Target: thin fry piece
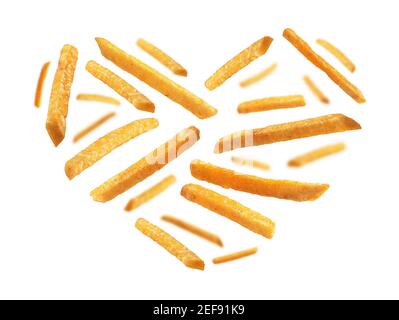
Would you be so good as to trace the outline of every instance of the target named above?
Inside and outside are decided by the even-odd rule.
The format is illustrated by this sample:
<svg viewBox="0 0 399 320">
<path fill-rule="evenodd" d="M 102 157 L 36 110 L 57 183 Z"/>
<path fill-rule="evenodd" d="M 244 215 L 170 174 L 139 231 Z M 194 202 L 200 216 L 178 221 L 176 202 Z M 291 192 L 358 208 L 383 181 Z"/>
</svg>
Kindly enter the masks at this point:
<svg viewBox="0 0 399 320">
<path fill-rule="evenodd" d="M 291 29 L 285 29 L 283 35 L 285 38 L 313 64 L 321 70 L 333 81 L 345 92 L 354 99 L 357 103 L 363 103 L 366 101 L 361 91 L 338 71 L 320 56 L 316 52 L 312 50 L 310 46 Z"/>
<path fill-rule="evenodd" d="M 130 199 L 125 208 L 125 211 L 131 211 L 137 208 L 156 197 L 176 182 L 176 178 L 174 175 L 170 175 L 165 178 L 150 188 L 146 190 L 137 196 L 131 199 Z"/>
<path fill-rule="evenodd" d="M 79 132 L 74 136 L 73 141 L 75 143 L 77 142 L 90 133 L 106 122 L 110 119 L 114 117 L 116 114 L 115 112 L 111 112 L 101 117 L 85 128 Z"/>
<path fill-rule="evenodd" d="M 76 95 L 78 96 L 75 98 L 80 101 L 89 101 L 105 103 L 114 105 L 118 106 L 120 105 L 120 101 L 112 97 L 107 96 L 98 94 L 82 94 L 84 93 Z"/>
<path fill-rule="evenodd" d="M 256 254 L 258 250 L 257 247 L 253 247 L 255 248 L 252 248 L 237 252 L 223 256 L 212 259 L 214 264 L 219 264 L 228 262 L 246 257 Z"/>
<path fill-rule="evenodd" d="M 273 39 L 269 37 L 263 37 L 255 42 L 232 58 L 216 71 L 211 77 L 206 80 L 205 85 L 209 90 L 214 90 L 222 84 L 228 79 L 253 61 L 266 53 L 272 43 Z"/>
<path fill-rule="evenodd" d="M 323 47 L 333 55 L 351 72 L 355 72 L 356 68 L 355 64 L 340 50 L 329 42 L 323 39 L 317 39 L 317 43 Z"/>
<path fill-rule="evenodd" d="M 320 159 L 339 152 L 343 151 L 346 147 L 345 143 L 335 143 L 337 144 L 333 144 L 322 147 L 311 151 L 299 156 L 292 159 L 288 162 L 288 166 L 293 167 L 301 167 L 309 163 Z"/>
<path fill-rule="evenodd" d="M 232 155 L 231 160 L 232 162 L 240 165 L 247 166 L 267 171 L 270 170 L 270 165 L 262 161 L 255 160 L 251 159 L 246 159 L 241 157 L 233 156 Z"/>
<path fill-rule="evenodd" d="M 270 66 L 256 74 L 240 82 L 240 86 L 243 88 L 245 88 L 255 83 L 256 83 L 270 75 L 277 67 L 277 63 L 275 63 Z"/>
<path fill-rule="evenodd" d="M 70 45 L 65 45 L 61 51 L 57 69 L 54 78 L 50 98 L 48 113 L 46 123 L 46 129 L 54 145 L 57 146 L 62 142 L 65 136 L 66 126 L 66 118 L 68 114 L 68 108 L 71 88 L 73 80 L 78 57 L 78 50 L 74 47 Z"/>
<path fill-rule="evenodd" d="M 140 217 L 136 222 L 135 226 L 138 230 L 161 246 L 178 259 L 185 265 L 190 268 L 201 270 L 204 270 L 205 266 L 204 261 L 201 259 L 194 253 L 166 232 L 155 225 Z"/>
<path fill-rule="evenodd" d="M 192 224 L 186 222 L 182 220 L 172 216 L 168 215 L 165 215 L 160 218 L 164 221 L 168 222 L 183 229 L 196 235 L 221 247 L 223 247 L 223 243 L 219 236 L 196 226 Z"/>
<path fill-rule="evenodd" d="M 158 127 L 158 123 L 157 119 L 151 118 L 146 119 L 141 119 L 132 122 L 108 133 L 91 144 L 65 163 L 65 172 L 68 178 L 72 179 L 94 164 L 115 149 L 134 138 L 148 131 Z"/>
<path fill-rule="evenodd" d="M 95 38 L 103 56 L 122 69 L 128 72 L 167 97 L 185 108 L 201 119 L 212 117 L 217 113 L 217 110 L 200 98 L 162 74 L 144 63 L 138 59 L 128 54 L 105 39 L 99 38 Z"/>
<path fill-rule="evenodd" d="M 244 102 L 240 104 L 237 109 L 238 113 L 248 113 L 266 111 L 278 109 L 301 107 L 306 105 L 306 101 L 302 95 L 290 95 L 288 96 L 283 96 L 271 97 L 249 101 Z"/>
<path fill-rule="evenodd" d="M 271 239 L 274 235 L 275 225 L 273 221 L 259 213 L 242 205 L 234 200 L 196 184 L 186 184 L 181 191 L 181 195 L 188 200 L 198 204 L 237 223 L 250 230 L 267 238 Z"/>
<path fill-rule="evenodd" d="M 34 103 L 35 107 L 39 108 L 41 105 L 41 101 L 43 88 L 45 80 L 47 76 L 48 71 L 50 64 L 50 62 L 47 62 L 43 64 L 38 80 L 36 89 Z"/>
<path fill-rule="evenodd" d="M 161 169 L 166 165 L 192 146 L 200 139 L 200 132 L 196 127 L 192 126 L 181 131 L 174 137 L 132 165 L 128 168 L 113 177 L 91 192 L 91 196 L 95 201 L 104 202 L 111 200 Z"/>
<path fill-rule="evenodd" d="M 161 63 L 162 64 L 169 69 L 175 74 L 177 75 L 186 77 L 187 75 L 187 71 L 183 66 L 178 63 L 167 54 L 154 45 L 143 39 L 138 39 L 137 44 L 142 50 L 146 52 Z"/>
<path fill-rule="evenodd" d="M 327 104 L 330 102 L 328 97 L 319 89 L 309 76 L 304 76 L 304 78 L 303 79 L 306 84 L 310 90 L 320 101 L 321 102 Z"/>
<path fill-rule="evenodd" d="M 90 73 L 95 77 L 107 85 L 124 98 L 128 101 L 139 110 L 150 112 L 154 112 L 156 106 L 146 96 L 117 75 L 108 69 L 102 66 L 94 61 L 89 61 L 86 66 L 86 70 Z"/>
<path fill-rule="evenodd" d="M 267 179 L 252 175 L 240 173 L 205 162 L 199 160 L 195 160 L 190 163 L 190 168 L 192 176 L 200 180 L 215 184 L 227 189 L 229 188 L 240 191 L 263 196 L 272 197 L 288 200 L 301 201 L 313 201 L 319 198 L 329 188 L 329 184 L 309 183 L 286 180 L 279 180 Z"/>
<path fill-rule="evenodd" d="M 230 151 L 235 149 L 274 143 L 284 141 L 326 134 L 341 132 L 351 130 L 361 129 L 361 125 L 354 120 L 342 114 L 332 114 L 323 116 L 292 122 L 273 125 L 262 128 L 253 129 L 240 131 L 226 136 L 220 139 L 215 146 L 214 153 L 220 153 Z"/>
</svg>

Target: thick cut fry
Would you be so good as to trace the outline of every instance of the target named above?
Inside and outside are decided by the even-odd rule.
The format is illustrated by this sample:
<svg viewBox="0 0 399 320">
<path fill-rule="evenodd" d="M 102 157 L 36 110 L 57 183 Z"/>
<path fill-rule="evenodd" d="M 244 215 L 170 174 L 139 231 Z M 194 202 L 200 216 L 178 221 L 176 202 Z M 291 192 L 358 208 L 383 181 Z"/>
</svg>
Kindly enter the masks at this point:
<svg viewBox="0 0 399 320">
<path fill-rule="evenodd" d="M 285 38 L 313 64 L 321 70 L 333 81 L 345 92 L 354 99 L 357 103 L 363 103 L 366 101 L 361 91 L 326 61 L 314 51 L 312 50 L 310 46 L 291 29 L 285 29 L 283 35 Z"/>
<path fill-rule="evenodd" d="M 215 184 L 227 189 L 229 188 L 240 191 L 259 195 L 297 201 L 313 201 L 319 198 L 329 187 L 327 184 L 309 183 L 286 180 L 279 180 L 267 179 L 256 176 L 240 173 L 205 162 L 199 160 L 195 160 L 190 163 L 190 168 L 192 176 L 200 180 Z"/>
<path fill-rule="evenodd" d="M 351 130 L 361 129 L 361 125 L 354 120 L 342 114 L 331 114 L 323 116 L 292 122 L 268 126 L 267 127 L 241 131 L 231 134 L 220 139 L 215 146 L 214 153 L 220 153 L 225 152 L 239 148 L 242 148 L 267 144 L 320 135 L 341 132 Z"/>
<path fill-rule="evenodd" d="M 320 102 L 327 104 L 330 102 L 328 97 L 324 95 L 324 94 L 316 85 L 311 79 L 309 76 L 304 76 L 304 78 L 303 79 L 306 84 L 312 93 L 318 98 Z"/>
<path fill-rule="evenodd" d="M 147 41 L 143 39 L 138 39 L 137 44 L 140 48 L 146 52 L 161 63 L 162 64 L 169 69 L 175 74 L 181 76 L 187 76 L 187 70 L 168 55 L 157 47 Z"/>
<path fill-rule="evenodd" d="M 97 94 L 78 94 L 76 98 L 77 100 L 82 101 L 89 101 L 105 103 L 114 105 L 119 106 L 120 104 L 119 100 L 115 99 L 115 98 L 103 95 Z"/>
<path fill-rule="evenodd" d="M 237 223 L 250 230 L 267 238 L 271 239 L 274 235 L 275 225 L 273 221 L 259 213 L 250 209 L 235 201 L 227 197 L 217 193 L 211 190 L 195 184 L 186 184 L 181 191 L 181 195 L 188 200 L 198 204 Z"/>
<path fill-rule="evenodd" d="M 156 197 L 157 196 L 168 188 L 176 182 L 176 178 L 174 175 L 170 175 L 165 178 L 147 190 L 135 197 L 130 200 L 127 204 L 125 208 L 125 211 L 131 211 L 135 209 Z"/>
<path fill-rule="evenodd" d="M 170 223 L 181 228 L 198 236 L 217 245 L 221 247 L 223 247 L 223 243 L 219 236 L 196 226 L 186 222 L 182 220 L 169 215 L 165 215 L 161 217 L 162 220 Z"/>
<path fill-rule="evenodd" d="M 167 97 L 185 108 L 201 119 L 212 117 L 217 113 L 217 110 L 200 98 L 162 74 L 144 63 L 138 59 L 128 54 L 117 47 L 107 40 L 100 38 L 95 38 L 103 56 L 122 69 L 128 72 Z"/>
<path fill-rule="evenodd" d="M 323 39 L 318 39 L 316 42 L 323 47 L 333 55 L 351 72 L 355 72 L 356 68 L 355 64 L 340 50 L 336 47 L 327 41 Z"/>
<path fill-rule="evenodd" d="M 271 97 L 249 101 L 244 102 L 240 104 L 237 109 L 238 113 L 248 113 L 266 111 L 278 109 L 292 108 L 305 106 L 306 104 L 304 97 L 301 95 L 292 95 L 288 96 L 283 96 Z"/>
<path fill-rule="evenodd" d="M 161 246 L 178 259 L 185 265 L 190 268 L 204 270 L 205 266 L 204 261 L 198 257 L 198 256 L 174 238 L 163 230 L 151 223 L 144 219 L 141 218 L 137 220 L 135 225 L 138 230 Z"/>
<path fill-rule="evenodd" d="M 264 162 L 256 160 L 250 159 L 241 158 L 241 157 L 232 156 L 231 159 L 232 162 L 240 165 L 247 166 L 263 170 L 270 170 L 270 165 Z"/>
<path fill-rule="evenodd" d="M 205 85 L 209 90 L 214 90 L 222 84 L 228 79 L 253 61 L 266 53 L 272 43 L 273 39 L 269 37 L 263 37 L 255 42 L 235 56 L 226 63 L 215 72 L 210 78 L 206 80 Z"/>
<path fill-rule="evenodd" d="M 339 152 L 343 151 L 346 147 L 344 143 L 338 143 L 336 144 L 331 144 L 306 153 L 297 157 L 296 157 L 288 162 L 288 166 L 293 167 L 301 167 L 309 163 L 320 159 Z"/>
<path fill-rule="evenodd" d="M 223 256 L 213 259 L 213 263 L 215 264 L 219 264 L 223 263 L 228 262 L 246 257 L 252 255 L 256 254 L 258 250 L 257 247 L 256 247 L 248 249 L 238 252 L 237 252 Z"/>
<path fill-rule="evenodd" d="M 68 114 L 68 108 L 71 88 L 73 80 L 78 57 L 78 52 L 76 48 L 70 45 L 65 45 L 61 51 L 57 69 L 54 78 L 50 98 L 48 113 L 46 123 L 46 129 L 54 145 L 57 146 L 62 142 L 65 136 L 66 126 L 66 118 Z"/>
<path fill-rule="evenodd" d="M 116 114 L 115 112 L 111 112 L 101 117 L 85 128 L 79 132 L 74 136 L 73 141 L 75 143 L 77 142 L 90 133 L 109 120 L 115 116 Z"/>
<path fill-rule="evenodd" d="M 245 88 L 255 83 L 256 83 L 265 78 L 273 72 L 277 67 L 277 63 L 274 63 L 274 64 L 254 75 L 240 82 L 240 86 L 243 88 Z"/>
<path fill-rule="evenodd" d="M 44 83 L 47 76 L 48 71 L 50 64 L 50 62 L 47 62 L 43 64 L 38 80 L 36 89 L 34 103 L 35 107 L 39 108 L 41 106 L 42 94 Z"/>
<path fill-rule="evenodd" d="M 150 112 L 154 112 L 155 106 L 152 101 L 151 101 L 143 94 L 124 80 L 108 69 L 100 65 L 94 61 L 89 61 L 86 66 L 86 70 L 90 73 L 95 77 L 107 85 L 124 98 L 128 101 L 139 110 Z"/>
<path fill-rule="evenodd" d="M 157 127 L 158 123 L 157 119 L 152 118 L 142 119 L 134 121 L 126 125 L 112 131 L 108 133 L 91 144 L 65 163 L 65 172 L 68 178 L 72 179 L 101 159 L 115 149 L 134 138 L 144 133 Z"/>
<path fill-rule="evenodd" d="M 128 168 L 113 177 L 91 192 L 91 196 L 95 201 L 104 202 L 111 200 L 161 169 L 197 142 L 200 138 L 200 132 L 197 128 L 192 126 L 183 130 L 170 140 L 144 157 Z"/>
</svg>

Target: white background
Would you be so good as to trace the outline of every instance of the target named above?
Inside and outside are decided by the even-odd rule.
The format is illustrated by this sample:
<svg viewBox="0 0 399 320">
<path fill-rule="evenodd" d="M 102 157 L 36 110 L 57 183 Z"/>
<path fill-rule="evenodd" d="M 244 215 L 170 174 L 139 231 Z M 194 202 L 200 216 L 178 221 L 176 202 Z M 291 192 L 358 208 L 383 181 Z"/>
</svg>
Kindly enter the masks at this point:
<svg viewBox="0 0 399 320">
<path fill-rule="evenodd" d="M 397 131 L 398 115 L 398 27 L 396 1 L 347 1 L 343 4 L 332 1 L 96 1 L 10 1 L 0 3 L 1 54 L 0 65 L 1 109 L 0 224 L 0 298 L 44 298 L 179 299 L 202 298 L 218 299 L 335 298 L 399 298 L 398 255 L 399 236 Z M 274 240 L 267 240 L 205 209 L 187 201 L 179 195 L 181 185 L 197 181 L 189 175 L 189 161 L 197 158 L 241 171 L 269 177 L 328 183 L 332 186 L 319 201 L 302 203 L 259 197 L 200 183 L 233 198 L 275 220 L 276 234 Z M 72 181 L 68 181 L 63 170 L 65 161 L 106 132 L 130 121 L 152 115 L 137 110 L 123 100 L 121 107 L 75 101 L 76 93 L 89 92 L 118 96 L 85 71 L 84 66 L 90 58 L 109 67 L 143 92 L 157 104 L 155 116 L 160 122 L 160 127 L 124 145 Z M 236 130 L 302 119 L 331 113 L 343 113 L 361 122 L 362 130 L 244 149 L 215 156 L 212 151 L 217 138 Z M 103 36 L 193 91 L 218 109 L 218 115 L 208 120 L 199 120 L 184 109 L 102 58 L 94 40 L 95 36 Z M 201 129 L 201 140 L 177 160 L 111 202 L 102 204 L 91 201 L 89 191 L 134 162 L 190 124 Z M 79 61 L 73 86 L 66 138 L 59 148 L 54 148 L 45 130 L 48 96 L 60 49 L 67 42 L 79 48 Z M 285 27 L 291 27 L 362 90 L 367 100 L 366 104 L 358 105 L 296 51 L 281 35 Z M 167 230 L 206 261 L 206 272 L 189 269 L 136 230 L 133 225 L 138 217 L 144 217 Z M 275 38 L 269 52 L 233 77 L 212 93 L 202 84 L 221 64 L 264 34 Z M 239 116 L 235 111 L 238 102 L 261 97 L 302 93 L 308 102 L 306 107 Z M 288 159 L 312 148 L 340 141 L 347 142 L 348 151 L 300 169 L 290 169 L 285 165 Z M 188 79 L 175 76 L 134 45 L 139 36 L 158 45 L 188 69 Z M 153 201 L 128 214 L 122 210 L 128 199 L 144 190 L 170 173 L 177 175 L 178 183 Z M 159 220 L 164 213 L 175 215 L 220 234 L 226 247 L 221 249 Z M 350 56 L 359 69 L 352 75 L 314 41 L 319 37 L 330 40 Z M 119 115 L 75 145 L 70 141 L 76 132 L 105 113 L 115 109 Z M 40 67 L 47 59 L 52 61 L 44 92 L 42 109 L 33 108 L 33 96 Z M 253 246 L 260 247 L 257 255 L 225 265 L 212 265 L 211 260 L 216 256 Z M 236 166 L 228 161 L 232 154 L 260 159 L 272 164 L 272 171 L 264 172 Z M 237 82 L 274 62 L 279 64 L 277 71 L 264 81 L 245 90 Z M 329 106 L 321 105 L 309 92 L 302 81 L 303 74 L 309 74 L 332 100 Z"/>
</svg>

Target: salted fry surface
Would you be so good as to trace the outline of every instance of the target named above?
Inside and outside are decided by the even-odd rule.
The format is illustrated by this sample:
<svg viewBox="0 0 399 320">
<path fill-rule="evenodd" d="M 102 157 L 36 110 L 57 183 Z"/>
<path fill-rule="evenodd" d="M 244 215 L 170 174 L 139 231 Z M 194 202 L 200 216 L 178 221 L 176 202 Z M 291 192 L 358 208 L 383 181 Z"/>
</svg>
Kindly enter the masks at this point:
<svg viewBox="0 0 399 320">
<path fill-rule="evenodd" d="M 47 62 L 43 64 L 38 80 L 36 89 L 35 93 L 35 97 L 34 102 L 35 107 L 39 108 L 41 105 L 42 98 L 42 94 L 44 83 L 46 79 L 48 73 L 49 65 L 50 67 L 50 62 Z"/>
<path fill-rule="evenodd" d="M 356 68 L 355 64 L 340 50 L 335 46 L 329 42 L 323 39 L 318 39 L 316 42 L 323 47 L 339 60 L 351 73 L 355 72 Z"/>
<path fill-rule="evenodd" d="M 274 72 L 277 67 L 277 63 L 275 63 L 270 66 L 256 74 L 246 79 L 241 81 L 240 84 L 241 87 L 244 88 L 248 87 L 260 81 L 268 76 L 272 73 Z"/>
<path fill-rule="evenodd" d="M 301 167 L 307 164 L 323 158 L 342 151 L 345 150 L 346 146 L 345 143 L 335 143 L 337 144 L 333 144 L 322 147 L 311 151 L 299 156 L 292 159 L 288 162 L 288 166 L 293 167 Z"/>
<path fill-rule="evenodd" d="M 256 254 L 258 250 L 257 247 L 253 247 L 255 248 L 252 248 L 237 252 L 219 257 L 213 259 L 213 263 L 215 264 L 219 264 L 228 262 L 236 260 Z"/>
<path fill-rule="evenodd" d="M 304 76 L 303 80 L 313 94 L 318 98 L 320 102 L 327 104 L 330 102 L 329 99 L 319 88 L 309 76 Z"/>
<path fill-rule="evenodd" d="M 103 95 L 97 94 L 89 94 L 81 93 L 83 94 L 78 94 L 76 98 L 79 101 L 83 101 L 98 102 L 115 105 L 115 106 L 119 106 L 120 104 L 119 100 L 115 99 L 115 98 Z"/>
<path fill-rule="evenodd" d="M 270 97 L 248 101 L 244 102 L 239 105 L 237 109 L 238 113 L 248 113 L 266 111 L 278 109 L 284 109 L 289 108 L 302 107 L 306 105 L 305 98 L 301 95 L 290 95 L 288 96 L 282 96 Z"/>
<path fill-rule="evenodd" d="M 114 112 L 110 112 L 101 117 L 85 128 L 79 132 L 74 136 L 73 141 L 75 143 L 82 139 L 82 138 L 86 136 L 90 133 L 115 116 L 117 114 Z"/>
</svg>

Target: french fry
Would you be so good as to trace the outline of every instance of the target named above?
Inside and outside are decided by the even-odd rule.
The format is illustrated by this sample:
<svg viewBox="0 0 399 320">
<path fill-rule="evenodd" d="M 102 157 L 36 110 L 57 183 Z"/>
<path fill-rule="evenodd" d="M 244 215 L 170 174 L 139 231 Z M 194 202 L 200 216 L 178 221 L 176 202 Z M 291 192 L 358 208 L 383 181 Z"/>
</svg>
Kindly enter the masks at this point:
<svg viewBox="0 0 399 320">
<path fill-rule="evenodd" d="M 105 39 L 99 38 L 95 38 L 103 56 L 122 69 L 128 72 L 167 97 L 185 108 L 201 119 L 212 117 L 217 113 L 217 110 L 200 98 L 162 74 L 144 63 L 138 59 L 128 54 Z"/>
<path fill-rule="evenodd" d="M 356 130 L 361 129 L 361 125 L 354 120 L 342 114 L 332 114 L 323 116 L 292 122 L 268 126 L 267 127 L 240 131 L 226 136 L 220 139 L 215 146 L 214 153 L 220 153 L 230 151 L 234 149 L 268 144 L 302 138 L 351 130 Z"/>
<path fill-rule="evenodd" d="M 78 94 L 76 98 L 79 101 L 89 101 L 98 102 L 115 105 L 115 106 L 119 106 L 120 105 L 120 101 L 112 97 L 107 96 L 98 94 L 85 94 L 81 93 L 83 94 Z"/>
<path fill-rule="evenodd" d="M 128 168 L 113 177 L 92 191 L 91 196 L 95 201 L 104 202 L 111 200 L 161 169 L 197 142 L 200 138 L 200 132 L 197 128 L 192 126 L 181 131 L 173 138 L 138 161 Z"/>
<path fill-rule="evenodd" d="M 124 80 L 108 69 L 100 65 L 94 61 L 89 61 L 86 66 L 86 70 L 90 73 L 95 77 L 107 85 L 124 98 L 128 101 L 139 110 L 150 112 L 154 112 L 155 106 L 152 101 L 151 101 L 143 94 Z"/>
<path fill-rule="evenodd" d="M 174 175 L 170 175 L 165 178 L 153 186 L 132 199 L 130 199 L 125 208 L 125 211 L 131 211 L 137 208 L 156 197 L 157 196 L 168 188 L 176 182 L 176 178 Z"/>
<path fill-rule="evenodd" d="M 77 133 L 74 137 L 73 140 L 74 143 L 76 143 L 84 137 L 90 133 L 109 120 L 115 116 L 117 114 L 114 112 L 110 112 L 101 117 L 85 128 Z"/>
<path fill-rule="evenodd" d="M 181 191 L 181 195 L 188 200 L 198 204 L 210 210 L 235 222 L 250 230 L 267 238 L 271 239 L 274 235 L 275 225 L 273 221 L 259 213 L 242 205 L 234 200 L 196 184 L 186 184 Z"/>
<path fill-rule="evenodd" d="M 213 259 L 213 263 L 215 264 L 219 264 L 228 262 L 243 258 L 252 255 L 256 254 L 258 250 L 257 247 L 253 247 L 255 248 L 252 248 L 237 252 L 223 256 Z"/>
<path fill-rule="evenodd" d="M 175 74 L 177 75 L 186 77 L 187 75 L 187 70 L 168 55 L 157 47 L 147 41 L 143 39 L 138 39 L 137 44 L 142 50 L 146 52 L 170 70 Z"/>
<path fill-rule="evenodd" d="M 256 74 L 240 82 L 240 86 L 243 88 L 245 88 L 255 83 L 256 83 L 270 75 L 277 67 L 277 63 L 275 63 L 270 66 Z"/>
<path fill-rule="evenodd" d="M 164 221 L 172 224 L 183 229 L 196 235 L 200 237 L 221 247 L 223 247 L 223 243 L 219 236 L 196 226 L 186 222 L 182 220 L 169 215 L 165 215 L 160 218 Z"/>
<path fill-rule="evenodd" d="M 204 270 L 205 266 L 204 261 L 201 259 L 194 253 L 166 232 L 155 225 L 140 217 L 136 222 L 135 227 L 145 235 L 150 238 L 174 256 L 178 259 L 185 265 L 190 268 L 201 270 Z"/>
<path fill-rule="evenodd" d="M 264 162 L 256 160 L 250 159 L 246 159 L 241 157 L 233 156 L 232 155 L 231 160 L 233 163 L 245 166 L 247 166 L 267 171 L 270 170 L 270 165 Z"/>
<path fill-rule="evenodd" d="M 34 103 L 35 107 L 40 108 L 41 104 L 42 93 L 45 80 L 47 76 L 48 71 L 50 64 L 50 62 L 47 62 L 43 64 L 38 80 L 36 89 Z"/>
<path fill-rule="evenodd" d="M 62 142 L 65 136 L 66 126 L 66 118 L 68 114 L 68 108 L 71 88 L 78 57 L 78 52 L 76 48 L 70 45 L 65 45 L 61 51 L 57 69 L 54 78 L 50 98 L 49 106 L 46 123 L 46 129 L 54 145 L 57 146 Z"/>
<path fill-rule="evenodd" d="M 325 104 L 327 104 L 330 102 L 328 97 L 319 89 L 309 76 L 304 76 L 303 80 L 310 90 L 319 100 L 321 102 Z"/>
<path fill-rule="evenodd" d="M 249 101 L 244 102 L 240 104 L 237 109 L 238 113 L 248 113 L 266 111 L 278 109 L 292 108 L 305 106 L 306 104 L 304 97 L 301 95 L 292 95 L 288 96 L 283 96 L 271 97 Z"/>
<path fill-rule="evenodd" d="M 197 179 L 221 186 L 221 187 L 263 196 L 272 197 L 288 200 L 301 201 L 313 201 L 319 198 L 329 188 L 329 184 L 309 183 L 286 180 L 279 180 L 267 179 L 252 175 L 240 173 L 205 162 L 198 160 L 193 160 L 190 165 L 191 175 Z"/>
<path fill-rule="evenodd" d="M 343 151 L 346 147 L 344 143 L 335 143 L 337 144 L 333 144 L 322 147 L 306 153 L 292 159 L 288 162 L 288 166 L 293 167 L 301 167 L 309 163 L 320 159 L 339 152 Z"/>
<path fill-rule="evenodd" d="M 66 176 L 70 179 L 72 179 L 94 164 L 115 149 L 134 138 L 144 133 L 157 127 L 158 123 L 157 119 L 152 118 L 142 119 L 131 122 L 130 123 L 108 133 L 91 144 L 65 163 L 65 170 Z"/>
<path fill-rule="evenodd" d="M 323 39 L 318 39 L 316 42 L 323 47 L 339 60 L 351 73 L 355 72 L 356 68 L 355 64 L 340 50 L 336 47 L 327 41 Z"/>
<path fill-rule="evenodd" d="M 312 50 L 310 46 L 291 29 L 285 29 L 283 35 L 285 38 L 313 64 L 321 70 L 334 82 L 345 92 L 354 99 L 357 103 L 363 103 L 366 101 L 361 91 L 353 84 L 347 79 L 325 60 L 314 51 Z"/>
<path fill-rule="evenodd" d="M 273 39 L 269 37 L 263 37 L 250 45 L 250 46 L 242 51 L 227 62 L 214 73 L 211 77 L 206 80 L 205 85 L 209 90 L 214 90 L 222 84 L 228 79 L 253 61 L 266 53 L 272 43 Z"/>
</svg>

